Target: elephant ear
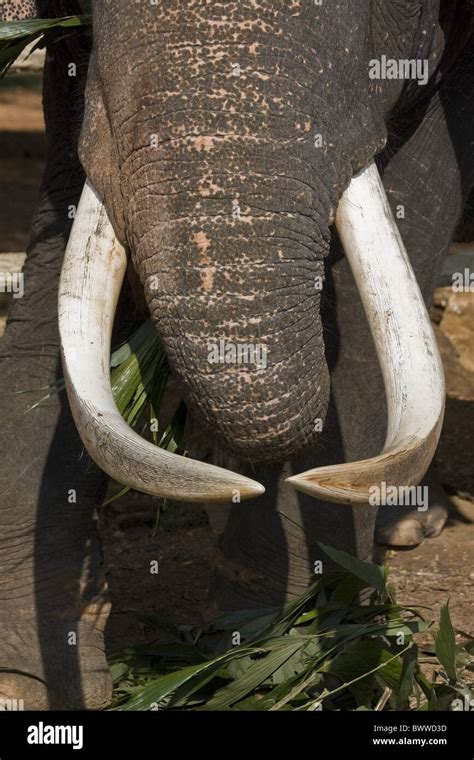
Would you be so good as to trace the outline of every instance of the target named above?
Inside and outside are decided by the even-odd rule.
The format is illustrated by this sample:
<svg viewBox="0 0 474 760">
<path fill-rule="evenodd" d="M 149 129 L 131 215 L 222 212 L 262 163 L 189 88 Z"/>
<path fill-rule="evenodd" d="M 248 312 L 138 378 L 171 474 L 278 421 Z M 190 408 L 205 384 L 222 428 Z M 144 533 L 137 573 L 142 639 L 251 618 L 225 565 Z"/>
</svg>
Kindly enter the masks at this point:
<svg viewBox="0 0 474 760">
<path fill-rule="evenodd" d="M 0 0 L 0 20 L 5 21 L 26 20 L 44 17 L 47 6 L 47 0 Z"/>
</svg>

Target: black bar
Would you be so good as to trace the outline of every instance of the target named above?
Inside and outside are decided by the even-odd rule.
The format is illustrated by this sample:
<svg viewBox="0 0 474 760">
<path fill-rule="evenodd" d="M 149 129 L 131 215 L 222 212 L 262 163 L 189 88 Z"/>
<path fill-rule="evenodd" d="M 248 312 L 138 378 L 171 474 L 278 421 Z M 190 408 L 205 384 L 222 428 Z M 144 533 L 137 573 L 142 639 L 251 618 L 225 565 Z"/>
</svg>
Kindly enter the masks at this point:
<svg viewBox="0 0 474 760">
<path fill-rule="evenodd" d="M 134 760 L 148 756 L 165 756 L 180 758 L 187 752 L 190 759 L 198 756 L 213 757 L 239 756 L 243 760 L 254 756 L 257 749 L 262 748 L 267 759 L 274 752 L 291 758 L 305 755 L 324 756 L 330 750 L 337 757 L 359 757 L 448 758 L 455 760 L 474 760 L 474 712 L 407 713 L 339 712 L 280 712 L 276 713 L 210 712 L 156 712 L 134 713 L 107 712 L 103 713 L 69 712 L 58 713 L 0 712 L 0 760 L 17 760 L 25 755 L 33 757 L 94 757 L 104 752 L 106 757 L 130 757 Z"/>
</svg>

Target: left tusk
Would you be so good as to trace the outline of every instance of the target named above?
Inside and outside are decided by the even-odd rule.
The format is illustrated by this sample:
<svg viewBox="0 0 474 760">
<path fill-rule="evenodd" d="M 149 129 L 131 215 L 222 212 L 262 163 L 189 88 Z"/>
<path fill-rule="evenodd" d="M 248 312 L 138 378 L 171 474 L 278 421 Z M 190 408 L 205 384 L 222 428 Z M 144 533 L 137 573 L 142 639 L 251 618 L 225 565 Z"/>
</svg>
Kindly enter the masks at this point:
<svg viewBox="0 0 474 760">
<path fill-rule="evenodd" d="M 339 205 L 336 220 L 338 232 L 354 276 L 374 340 L 384 380 L 388 411 L 388 426 L 385 444 L 380 455 L 366 460 L 313 469 L 287 479 L 295 488 L 323 500 L 352 504 L 366 504 L 382 486 L 412 486 L 418 484 L 429 467 L 437 446 L 444 416 L 445 392 L 443 368 L 427 311 L 405 248 L 389 205 L 378 170 L 373 161 L 354 176 Z"/>
<path fill-rule="evenodd" d="M 102 470 L 122 484 L 151 495 L 187 502 L 231 502 L 237 493 L 242 501 L 264 493 L 263 485 L 237 473 L 167 451 L 144 439 L 128 426 L 116 407 L 110 383 L 110 343 L 115 312 L 127 264 L 126 252 L 116 239 L 105 208 L 87 179 L 64 257 L 59 290 L 59 326 L 65 384 L 71 409 L 79 435 L 94 461 Z"/>
</svg>

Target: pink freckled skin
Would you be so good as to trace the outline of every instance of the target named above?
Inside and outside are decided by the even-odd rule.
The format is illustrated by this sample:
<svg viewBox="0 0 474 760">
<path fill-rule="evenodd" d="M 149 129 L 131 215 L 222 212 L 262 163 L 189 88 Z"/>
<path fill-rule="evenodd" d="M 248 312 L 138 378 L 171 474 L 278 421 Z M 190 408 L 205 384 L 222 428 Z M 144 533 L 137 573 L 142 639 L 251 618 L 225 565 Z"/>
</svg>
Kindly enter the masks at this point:
<svg viewBox="0 0 474 760">
<path fill-rule="evenodd" d="M 214 143 L 213 137 L 209 136 L 200 136 L 195 139 L 195 147 L 198 152 L 205 151 L 206 153 L 211 151 L 213 149 Z"/>
<path fill-rule="evenodd" d="M 209 263 L 208 251 L 210 247 L 211 242 L 207 236 L 203 231 L 194 234 L 193 238 L 193 242 L 198 246 L 201 256 L 201 263 L 205 264 Z"/>
<path fill-rule="evenodd" d="M 199 188 L 200 195 L 204 197 L 208 197 L 212 195 L 216 195 L 217 193 L 224 192 L 222 188 L 216 184 L 211 180 L 207 180 L 200 185 Z"/>
<path fill-rule="evenodd" d="M 200 257 L 200 263 L 204 268 L 201 274 L 201 287 L 207 294 L 213 289 L 216 270 L 216 266 L 210 266 L 209 250 L 211 243 L 205 232 L 199 231 L 193 235 L 192 241 L 198 246 Z"/>
<path fill-rule="evenodd" d="M 201 277 L 201 286 L 204 291 L 208 293 L 213 289 L 214 283 L 214 276 L 216 271 L 216 267 L 207 267 L 204 271 Z"/>
</svg>

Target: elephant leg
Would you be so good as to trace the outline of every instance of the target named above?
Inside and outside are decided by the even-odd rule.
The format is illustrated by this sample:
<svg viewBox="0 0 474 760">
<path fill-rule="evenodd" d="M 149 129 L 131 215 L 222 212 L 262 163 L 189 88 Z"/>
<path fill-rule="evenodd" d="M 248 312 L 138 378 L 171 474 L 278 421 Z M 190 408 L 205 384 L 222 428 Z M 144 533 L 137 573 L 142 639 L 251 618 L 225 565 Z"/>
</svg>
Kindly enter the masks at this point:
<svg viewBox="0 0 474 760">
<path fill-rule="evenodd" d="M 71 223 L 71 208 L 77 205 L 84 178 L 75 150 L 75 119 L 70 106 L 76 96 L 74 80 L 67 76 L 67 66 L 56 65 L 51 56 L 45 72 L 45 111 L 50 149 L 46 170 L 24 270 L 24 295 L 13 303 L 5 335 L 0 344 L 0 408 L 2 451 L 0 465 L 0 698 L 24 699 L 25 709 L 102 708 L 110 701 L 111 681 L 104 652 L 103 632 L 109 609 L 94 510 L 105 489 L 105 477 L 85 455 L 71 417 L 65 394 L 55 394 L 32 410 L 31 406 L 46 393 L 29 392 L 49 385 L 61 376 L 57 319 L 57 291 L 62 258 Z"/>
<path fill-rule="evenodd" d="M 287 463 L 277 472 L 258 473 L 259 480 L 268 488 L 266 494 L 258 502 L 233 506 L 220 545 L 225 561 L 218 567 L 212 593 L 220 610 L 233 610 L 241 608 L 276 606 L 282 607 L 305 591 L 309 583 L 334 566 L 321 549 L 318 542 L 341 549 L 365 559 L 371 559 L 376 508 L 355 508 L 320 502 L 298 493 L 285 483 L 285 478 L 296 472 L 291 463 Z M 307 468 L 315 462 L 307 451 Z"/>
</svg>

